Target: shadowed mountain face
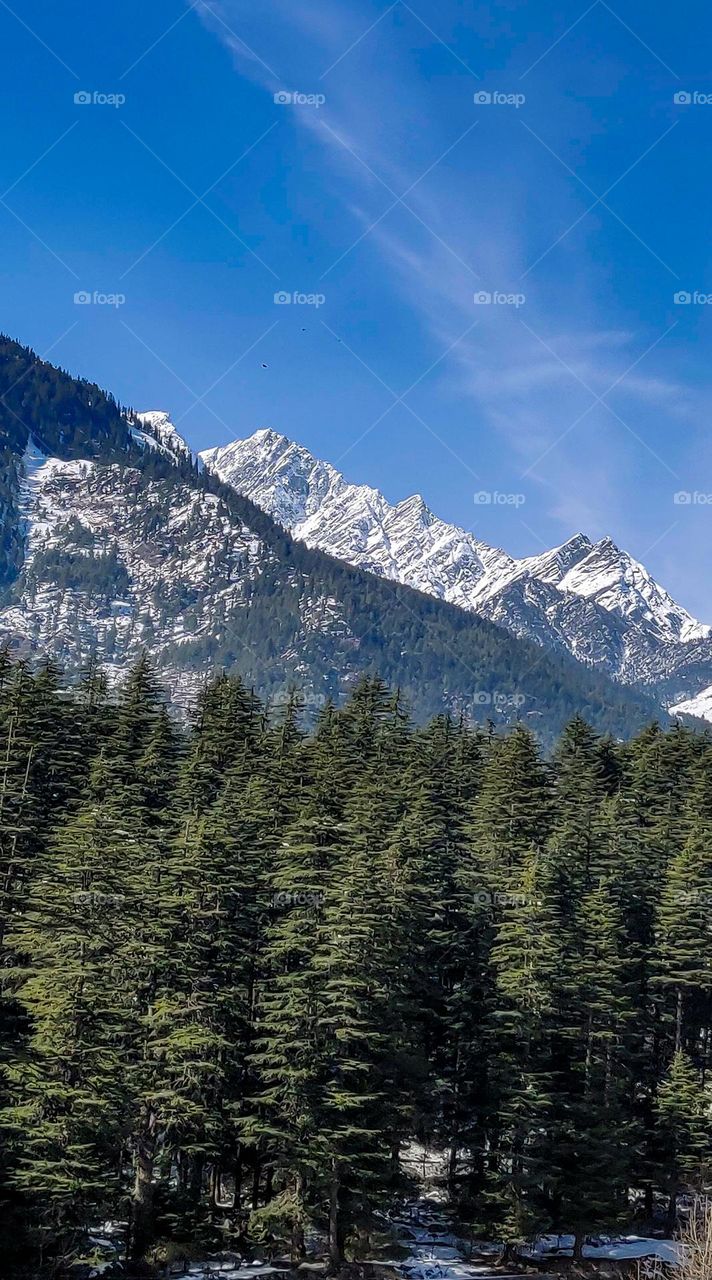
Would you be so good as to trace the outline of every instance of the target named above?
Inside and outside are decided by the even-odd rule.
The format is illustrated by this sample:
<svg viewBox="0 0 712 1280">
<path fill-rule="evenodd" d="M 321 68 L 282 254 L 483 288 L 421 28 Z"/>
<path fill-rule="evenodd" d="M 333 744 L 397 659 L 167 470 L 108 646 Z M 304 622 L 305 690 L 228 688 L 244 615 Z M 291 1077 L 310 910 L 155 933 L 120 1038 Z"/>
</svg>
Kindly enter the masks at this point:
<svg viewBox="0 0 712 1280">
<path fill-rule="evenodd" d="M 330 464 L 314 458 L 306 449 L 273 431 L 264 430 L 200 456 L 219 476 L 268 512 L 297 538 L 353 564 L 460 606 L 550 650 L 565 652 L 629 685 L 652 691 L 669 707 L 685 699 L 694 700 L 684 709 L 701 715 L 712 701 L 712 629 L 689 616 L 637 561 L 606 538 L 593 544 L 582 532 L 542 555 L 517 559 L 433 515 L 419 494 L 393 505 L 377 490 L 349 483 Z"/>
</svg>

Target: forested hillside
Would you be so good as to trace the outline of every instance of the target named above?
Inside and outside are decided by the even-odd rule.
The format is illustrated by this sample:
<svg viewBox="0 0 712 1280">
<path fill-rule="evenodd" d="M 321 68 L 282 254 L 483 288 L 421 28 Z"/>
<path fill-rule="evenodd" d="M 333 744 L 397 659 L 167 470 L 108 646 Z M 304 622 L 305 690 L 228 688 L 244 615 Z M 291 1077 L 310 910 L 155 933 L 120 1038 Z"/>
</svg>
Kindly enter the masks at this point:
<svg viewBox="0 0 712 1280">
<path fill-rule="evenodd" d="M 447 1190 L 460 1220 L 488 1237 L 514 1241 L 540 1230 L 606 1229 L 667 1203 L 672 1223 L 679 1192 L 703 1186 L 711 1158 L 708 1079 L 712 1025 L 712 741 L 683 728 L 648 727 L 627 745 L 598 737 L 580 717 L 565 727 L 550 761 L 522 726 L 502 737 L 443 716 L 414 728 L 397 694 L 374 676 L 361 680 L 342 709 L 327 704 L 306 734 L 296 694 L 270 714 L 237 677 L 221 676 L 204 686 L 193 722 L 184 730 L 169 716 L 148 659 L 140 658 L 115 696 L 93 665 L 70 694 L 50 662 L 33 669 L 0 655 L 0 848 L 2 884 L 1 1114 L 4 1275 L 24 1263 L 35 1276 L 87 1251 L 87 1230 L 109 1219 L 126 1222 L 133 1259 L 150 1257 L 165 1239 L 244 1249 L 258 1241 L 298 1258 L 314 1230 L 325 1237 L 334 1266 L 374 1229 L 375 1214 L 409 1190 L 398 1158 L 413 1139 L 446 1152 Z"/>
<path fill-rule="evenodd" d="M 205 674 L 222 668 L 240 675 L 263 696 L 284 696 L 292 682 L 304 690 L 311 707 L 344 699 L 361 676 L 377 674 L 401 690 L 420 723 L 442 710 L 466 714 L 471 721 L 528 722 L 546 743 L 579 711 L 597 728 L 624 737 L 642 727 L 658 710 L 656 702 L 561 654 L 550 653 L 452 605 L 346 565 L 297 542 L 260 509 L 182 454 L 150 438 L 133 415 L 94 385 L 56 369 L 11 339 L 0 339 L 0 632 L 22 653 L 54 656 L 72 673 L 96 655 L 117 676 L 146 648 L 176 695 L 188 702 Z"/>
</svg>

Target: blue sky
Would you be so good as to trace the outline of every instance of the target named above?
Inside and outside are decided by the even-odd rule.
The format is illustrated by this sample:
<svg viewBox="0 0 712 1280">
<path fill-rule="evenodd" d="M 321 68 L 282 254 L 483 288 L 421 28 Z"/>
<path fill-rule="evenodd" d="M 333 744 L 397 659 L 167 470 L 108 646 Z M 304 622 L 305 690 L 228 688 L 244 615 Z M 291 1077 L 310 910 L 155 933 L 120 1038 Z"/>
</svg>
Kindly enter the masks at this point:
<svg viewBox="0 0 712 1280">
<path fill-rule="evenodd" d="M 92 377 L 138 408 L 167 408 L 195 448 L 218 444 L 271 425 L 395 500 L 419 490 L 437 513 L 516 554 L 532 554 L 578 531 L 611 536 L 640 559 L 693 613 L 712 621 L 712 469 L 710 347 L 712 319 L 710 6 L 536 0 L 484 6 L 469 0 L 251 0 L 126 0 L 111 6 L 80 0 L 0 0 L 4 142 L 0 159 L 0 265 L 4 329 L 71 370 Z M 74 303 L 78 291 L 125 297 L 121 306 Z M 524 495 L 524 502 L 475 505 L 478 491 Z M 312 300 L 277 305 L 278 291 Z M 696 496 L 689 504 L 674 503 L 679 490 Z M 700 300 L 676 305 L 679 290 Z M 480 291 L 499 300 L 475 304 Z"/>
</svg>

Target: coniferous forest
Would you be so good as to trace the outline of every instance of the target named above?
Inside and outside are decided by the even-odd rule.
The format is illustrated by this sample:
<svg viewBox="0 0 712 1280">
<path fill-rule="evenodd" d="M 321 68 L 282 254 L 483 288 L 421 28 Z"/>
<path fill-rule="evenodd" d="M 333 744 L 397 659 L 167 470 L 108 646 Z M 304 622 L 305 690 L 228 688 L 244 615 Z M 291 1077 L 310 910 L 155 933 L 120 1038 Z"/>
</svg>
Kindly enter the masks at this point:
<svg viewBox="0 0 712 1280">
<path fill-rule="evenodd" d="M 712 739 L 686 728 L 652 725 L 626 743 L 598 737 L 582 718 L 571 721 L 548 756 L 523 726 L 502 734 L 443 717 L 415 728 L 397 692 L 373 677 L 361 679 L 343 708 L 325 704 L 307 731 L 298 693 L 268 709 L 236 678 L 221 675 L 205 685 L 188 726 L 173 718 L 147 658 L 140 658 L 117 691 L 93 665 L 69 688 L 52 662 L 31 667 L 0 651 L 0 822 L 2 965 L 0 1112 L 0 1202 L 7 1274 L 48 1276 L 82 1253 L 88 1231 L 107 1221 L 125 1222 L 129 1254 L 138 1269 L 171 1241 L 301 1258 L 313 1232 L 323 1237 L 333 1270 L 367 1238 L 379 1213 L 410 1192 L 400 1157 L 413 1142 L 443 1152 L 447 1194 L 459 1220 L 484 1237 L 512 1243 L 548 1230 L 585 1233 L 652 1219 L 661 1206 L 672 1229 L 679 1197 L 706 1186 L 712 1153 L 707 1082 L 712 1052 Z"/>
</svg>

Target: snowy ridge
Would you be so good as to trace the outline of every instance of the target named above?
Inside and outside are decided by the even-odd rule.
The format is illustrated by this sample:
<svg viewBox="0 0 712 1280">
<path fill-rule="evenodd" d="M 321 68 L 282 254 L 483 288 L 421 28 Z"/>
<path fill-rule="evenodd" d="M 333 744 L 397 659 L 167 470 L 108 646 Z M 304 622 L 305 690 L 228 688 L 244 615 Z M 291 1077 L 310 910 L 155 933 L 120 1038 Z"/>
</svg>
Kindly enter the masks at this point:
<svg viewBox="0 0 712 1280">
<path fill-rule="evenodd" d="M 393 505 L 378 491 L 368 486 L 350 484 L 329 464 L 315 459 L 307 450 L 271 430 L 261 430 L 247 440 L 200 453 L 205 464 L 217 471 L 221 478 L 267 511 L 297 538 L 359 567 L 416 588 L 468 609 L 482 580 L 505 581 L 517 563 L 504 552 L 486 545 L 464 530 L 443 522 L 429 510 L 420 494 Z"/>
<path fill-rule="evenodd" d="M 184 438 L 178 431 L 168 414 L 162 411 L 145 411 L 135 415 L 135 422 L 140 423 L 141 427 L 132 427 L 131 433 L 134 440 L 145 447 L 159 448 L 165 453 L 174 457 L 182 457 L 196 460 L 200 469 L 203 464 L 193 452 Z"/>
<path fill-rule="evenodd" d="M 417 589 L 484 616 L 546 647 L 566 649 L 577 659 L 598 666 L 625 683 L 653 688 L 677 712 L 712 682 L 712 627 L 696 620 L 654 580 L 645 567 L 607 537 L 594 543 L 582 532 L 542 555 L 517 559 L 436 516 L 418 494 L 392 504 L 375 488 L 350 483 L 329 463 L 315 458 L 306 448 L 271 429 L 261 429 L 248 438 L 205 451 L 199 457 L 225 481 L 272 515 L 295 537 L 346 562 Z M 707 718 L 712 718 L 712 691 L 701 701 Z"/>
</svg>

